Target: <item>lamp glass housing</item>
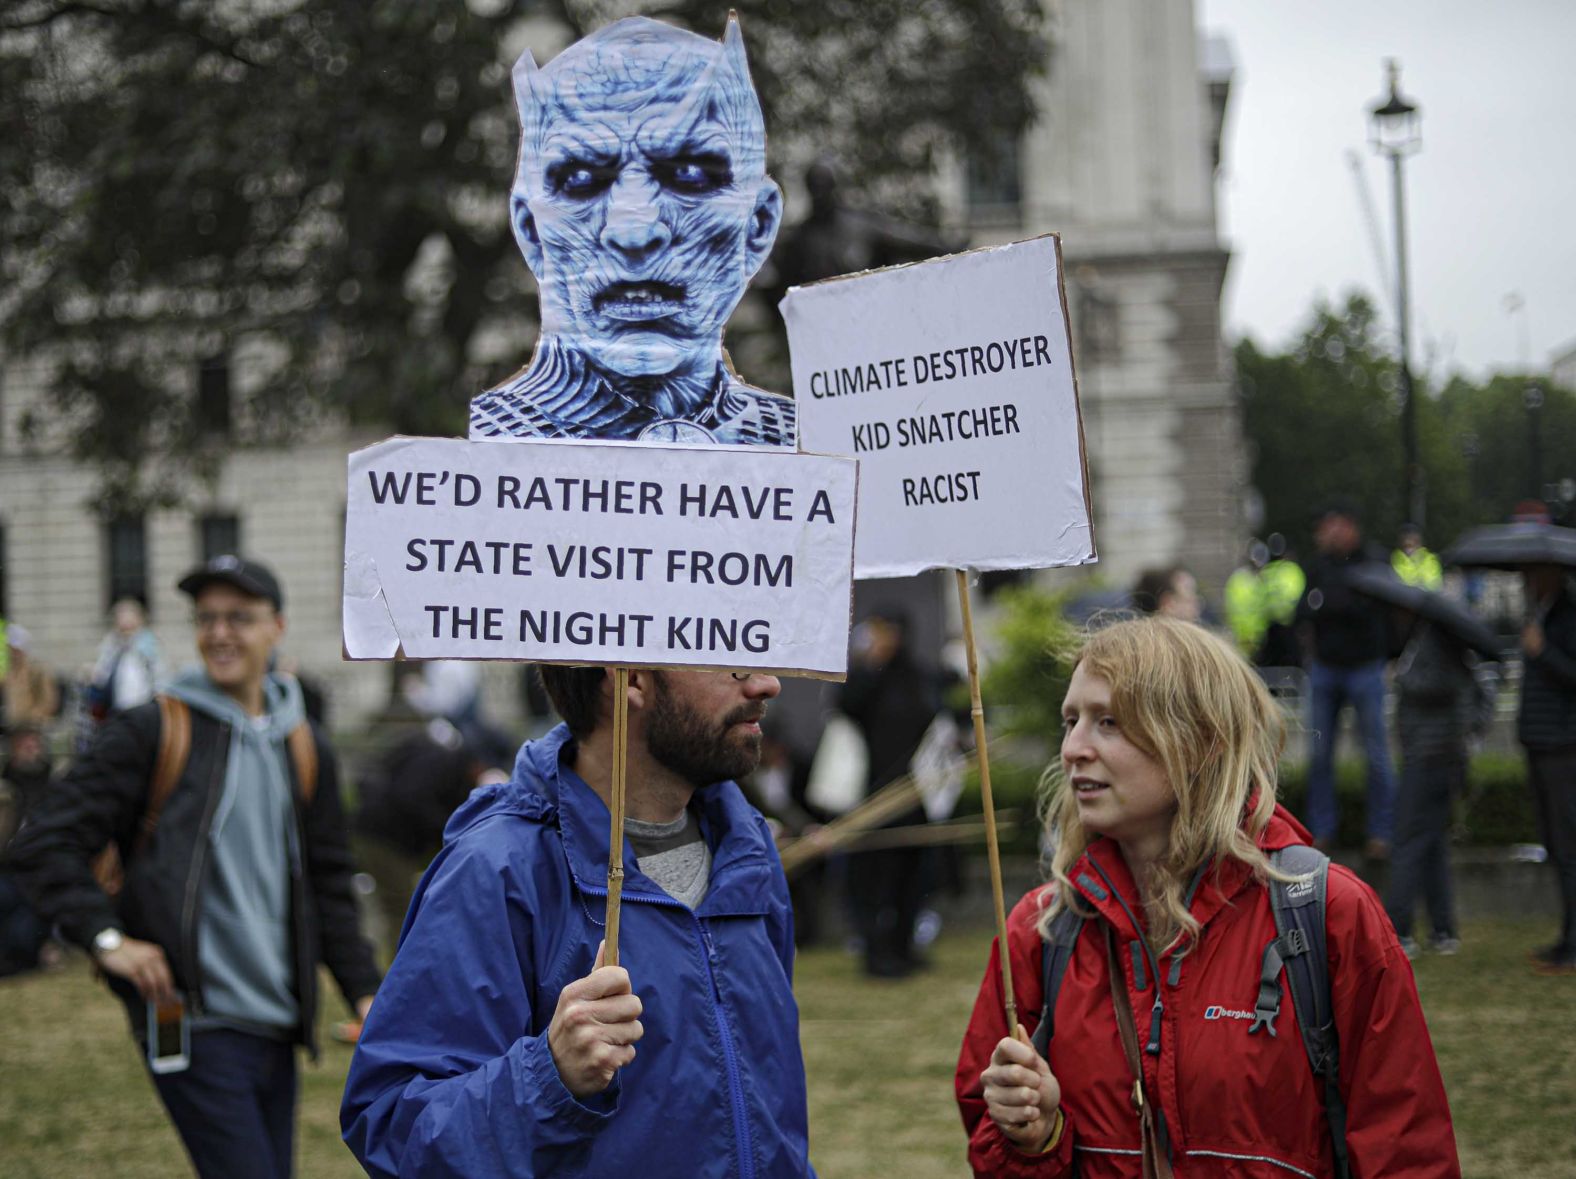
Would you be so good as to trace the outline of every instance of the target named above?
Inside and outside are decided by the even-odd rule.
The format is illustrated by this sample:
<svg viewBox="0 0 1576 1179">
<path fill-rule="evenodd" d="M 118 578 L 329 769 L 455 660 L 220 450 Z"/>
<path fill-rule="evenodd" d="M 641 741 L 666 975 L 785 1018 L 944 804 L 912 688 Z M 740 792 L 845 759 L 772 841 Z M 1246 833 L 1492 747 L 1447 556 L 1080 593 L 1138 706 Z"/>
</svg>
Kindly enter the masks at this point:
<svg viewBox="0 0 1576 1179">
<path fill-rule="evenodd" d="M 1421 146 L 1420 123 L 1420 108 L 1401 94 L 1399 84 L 1399 64 L 1392 60 L 1387 63 L 1389 93 L 1384 98 L 1371 106 L 1369 113 L 1369 139 L 1371 147 L 1377 152 L 1388 155 L 1405 155 L 1415 153 Z"/>
</svg>

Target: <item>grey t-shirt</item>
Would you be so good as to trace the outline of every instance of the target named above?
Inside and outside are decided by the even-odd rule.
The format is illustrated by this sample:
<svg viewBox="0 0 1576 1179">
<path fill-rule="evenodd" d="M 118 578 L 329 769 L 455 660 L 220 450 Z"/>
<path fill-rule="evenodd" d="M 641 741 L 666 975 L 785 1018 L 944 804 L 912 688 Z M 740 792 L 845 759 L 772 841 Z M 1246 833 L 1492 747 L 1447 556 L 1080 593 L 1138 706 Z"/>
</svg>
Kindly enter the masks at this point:
<svg viewBox="0 0 1576 1179">
<path fill-rule="evenodd" d="M 708 891 L 712 856 L 696 817 L 687 809 L 680 818 L 668 823 L 655 823 L 626 818 L 625 831 L 638 862 L 639 870 L 650 878 L 672 897 L 693 909 L 698 907 Z"/>
</svg>

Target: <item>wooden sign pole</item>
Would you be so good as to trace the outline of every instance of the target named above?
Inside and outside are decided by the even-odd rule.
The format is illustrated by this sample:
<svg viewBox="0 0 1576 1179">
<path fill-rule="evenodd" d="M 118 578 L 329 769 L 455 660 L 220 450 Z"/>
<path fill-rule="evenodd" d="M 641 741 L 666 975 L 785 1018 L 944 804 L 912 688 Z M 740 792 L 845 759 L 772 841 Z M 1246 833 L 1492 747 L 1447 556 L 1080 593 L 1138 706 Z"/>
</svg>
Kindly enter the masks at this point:
<svg viewBox="0 0 1576 1179">
<path fill-rule="evenodd" d="M 605 919 L 605 966 L 619 965 L 618 951 L 621 898 L 624 877 L 623 858 L 628 736 L 628 668 L 613 668 L 613 759 L 609 807 L 611 814 L 610 848 Z"/>
<path fill-rule="evenodd" d="M 1018 1036 L 1018 1021 L 1007 933 L 1001 868 L 977 655 L 966 570 L 959 569 L 955 571 L 961 612 L 971 699 L 971 711 L 976 746 L 990 875 L 997 933 L 1007 1029 L 1009 1035 Z"/>
</svg>

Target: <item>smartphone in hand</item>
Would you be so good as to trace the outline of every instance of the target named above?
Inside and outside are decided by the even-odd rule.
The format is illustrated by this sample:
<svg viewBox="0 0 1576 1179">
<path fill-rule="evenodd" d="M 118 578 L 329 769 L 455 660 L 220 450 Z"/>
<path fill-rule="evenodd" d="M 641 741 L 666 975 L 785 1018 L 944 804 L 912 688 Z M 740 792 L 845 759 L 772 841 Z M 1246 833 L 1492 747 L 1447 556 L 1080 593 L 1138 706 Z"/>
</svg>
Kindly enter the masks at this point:
<svg viewBox="0 0 1576 1179">
<path fill-rule="evenodd" d="M 147 1051 L 150 1070 L 156 1074 L 166 1074 L 184 1071 L 190 1066 L 190 1021 L 183 1001 L 179 998 L 160 1006 L 151 1001 L 147 1002 Z"/>
</svg>

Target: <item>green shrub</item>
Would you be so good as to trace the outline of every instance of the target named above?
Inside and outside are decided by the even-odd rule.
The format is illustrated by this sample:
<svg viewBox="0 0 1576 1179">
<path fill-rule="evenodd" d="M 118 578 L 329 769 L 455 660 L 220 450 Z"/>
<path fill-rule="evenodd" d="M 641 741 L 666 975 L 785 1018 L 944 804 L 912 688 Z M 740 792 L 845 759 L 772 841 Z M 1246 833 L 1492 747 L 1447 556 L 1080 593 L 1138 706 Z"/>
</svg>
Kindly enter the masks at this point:
<svg viewBox="0 0 1576 1179">
<path fill-rule="evenodd" d="M 1060 712 L 1071 671 L 1063 656 L 1075 640 L 1078 630 L 1063 617 L 1063 607 L 1069 593 L 1028 585 L 1005 588 L 994 598 L 998 611 L 995 628 L 996 652 L 982 679 L 982 696 L 993 736 L 1055 744 L 1061 729 Z"/>
</svg>

